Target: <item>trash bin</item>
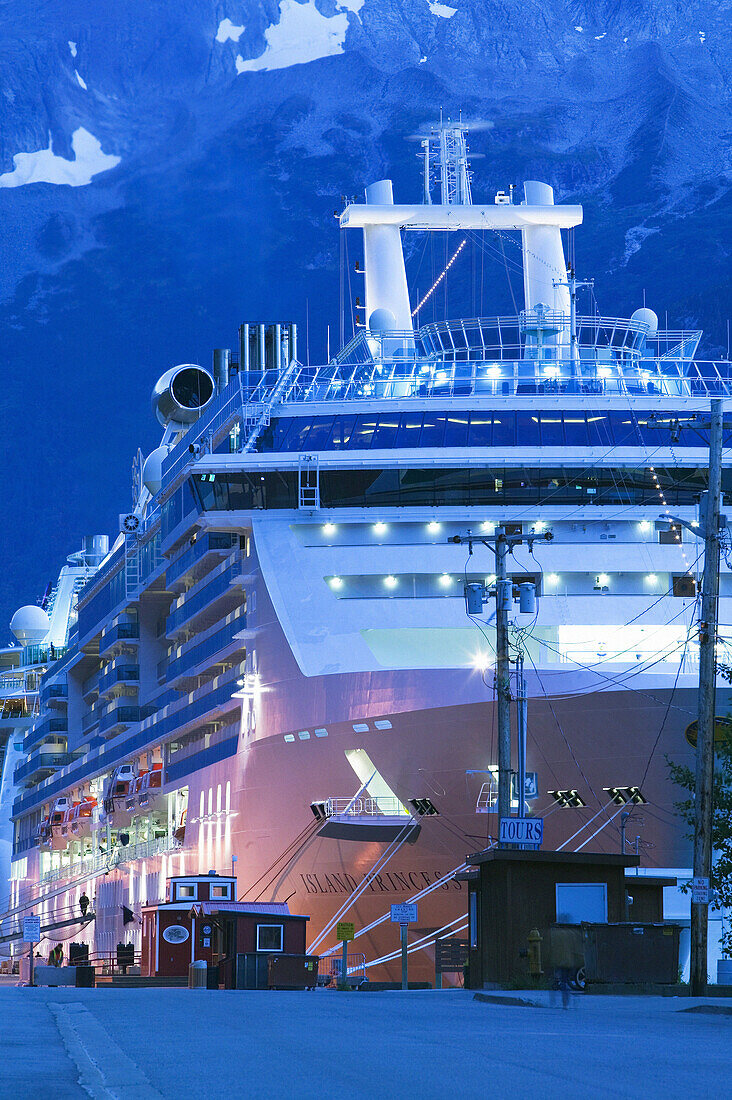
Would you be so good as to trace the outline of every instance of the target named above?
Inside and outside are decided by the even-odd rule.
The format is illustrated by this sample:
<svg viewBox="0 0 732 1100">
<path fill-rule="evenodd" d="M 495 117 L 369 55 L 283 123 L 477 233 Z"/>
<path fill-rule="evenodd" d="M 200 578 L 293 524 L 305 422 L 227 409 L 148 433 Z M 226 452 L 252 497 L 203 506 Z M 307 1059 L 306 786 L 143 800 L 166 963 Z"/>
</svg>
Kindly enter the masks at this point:
<svg viewBox="0 0 732 1100">
<path fill-rule="evenodd" d="M 203 989 L 207 988 L 207 963 L 202 960 L 197 960 L 189 965 L 188 974 L 188 988 L 199 988 Z"/>
<path fill-rule="evenodd" d="M 76 964 L 76 981 L 75 983 L 77 988 L 95 988 L 95 969 L 93 965 L 87 964 Z"/>
</svg>

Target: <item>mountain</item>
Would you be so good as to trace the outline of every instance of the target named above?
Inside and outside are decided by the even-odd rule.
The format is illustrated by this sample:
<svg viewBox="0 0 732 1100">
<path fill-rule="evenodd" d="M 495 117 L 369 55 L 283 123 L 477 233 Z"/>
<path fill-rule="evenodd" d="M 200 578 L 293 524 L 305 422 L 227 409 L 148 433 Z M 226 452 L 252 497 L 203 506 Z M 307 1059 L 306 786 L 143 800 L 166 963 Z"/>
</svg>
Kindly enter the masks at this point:
<svg viewBox="0 0 732 1100">
<path fill-rule="evenodd" d="M 479 0 L 165 0 L 145 5 L 136 0 L 1 0 L 0 83 L 4 116 L 0 136 L 0 300 L 4 389 L 0 410 L 6 471 L 0 600 L 0 621 L 40 593 L 84 532 L 115 531 L 117 514 L 129 505 L 131 456 L 156 446 L 159 432 L 147 404 L 154 381 L 170 365 L 183 361 L 209 362 L 213 346 L 234 346 L 240 320 L 293 319 L 309 332 L 312 360 L 323 355 L 328 324 L 337 342 L 340 274 L 361 252 L 356 234 L 341 259 L 334 213 L 369 181 L 390 175 L 400 199 L 420 200 L 417 134 L 444 112 L 472 123 L 473 195 L 478 201 L 526 178 L 546 179 L 562 200 L 583 202 L 586 222 L 576 233 L 577 273 L 593 277 L 600 312 L 626 316 L 644 300 L 674 326 L 704 327 L 709 356 L 723 353 L 730 306 L 730 0 L 529 0 L 521 4 Z M 487 239 L 485 249 L 466 249 L 424 319 L 446 309 L 493 314 L 512 309 L 507 273 L 519 298 L 518 252 Z M 443 267 L 447 241 L 428 246 L 415 234 L 408 243 L 412 293 L 423 292 Z"/>
</svg>

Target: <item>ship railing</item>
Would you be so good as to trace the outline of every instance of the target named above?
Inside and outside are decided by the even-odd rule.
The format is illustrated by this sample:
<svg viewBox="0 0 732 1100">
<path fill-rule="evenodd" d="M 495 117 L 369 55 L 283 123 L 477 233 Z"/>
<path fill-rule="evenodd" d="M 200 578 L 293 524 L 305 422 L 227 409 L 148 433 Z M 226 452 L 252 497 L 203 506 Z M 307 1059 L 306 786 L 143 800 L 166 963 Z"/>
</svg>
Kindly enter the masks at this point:
<svg viewBox="0 0 732 1100">
<path fill-rule="evenodd" d="M 323 805 L 326 817 L 343 816 L 353 817 L 400 816 L 410 817 L 409 813 L 397 797 L 378 796 L 376 797 L 342 798 L 328 798 Z"/>
<path fill-rule="evenodd" d="M 85 875 L 89 875 L 116 867 L 138 859 L 148 859 L 174 850 L 177 846 L 172 836 L 166 836 L 123 846 L 115 847 L 110 854 L 100 853 L 95 856 L 91 853 L 87 856 L 48 870 L 39 877 L 43 884 Z"/>
</svg>

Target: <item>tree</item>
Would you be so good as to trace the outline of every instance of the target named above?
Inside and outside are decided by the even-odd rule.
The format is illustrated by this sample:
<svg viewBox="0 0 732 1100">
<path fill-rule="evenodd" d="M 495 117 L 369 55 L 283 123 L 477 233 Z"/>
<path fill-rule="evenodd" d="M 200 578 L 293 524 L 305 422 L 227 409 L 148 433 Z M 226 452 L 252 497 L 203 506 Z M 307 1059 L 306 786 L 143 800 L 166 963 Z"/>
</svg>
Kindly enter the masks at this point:
<svg viewBox="0 0 732 1100">
<path fill-rule="evenodd" d="M 715 764 L 713 794 L 712 846 L 713 850 L 711 884 L 716 896 L 713 908 L 732 908 L 732 733 L 721 741 L 715 743 Z M 695 773 L 691 768 L 674 763 L 666 757 L 672 779 L 677 785 L 689 793 L 690 797 L 674 804 L 676 810 L 690 828 L 685 837 L 693 840 Z M 723 932 L 721 942 L 722 952 L 725 957 L 732 958 L 732 927 Z M 681 887 L 686 892 L 691 887 L 688 883 Z"/>
</svg>

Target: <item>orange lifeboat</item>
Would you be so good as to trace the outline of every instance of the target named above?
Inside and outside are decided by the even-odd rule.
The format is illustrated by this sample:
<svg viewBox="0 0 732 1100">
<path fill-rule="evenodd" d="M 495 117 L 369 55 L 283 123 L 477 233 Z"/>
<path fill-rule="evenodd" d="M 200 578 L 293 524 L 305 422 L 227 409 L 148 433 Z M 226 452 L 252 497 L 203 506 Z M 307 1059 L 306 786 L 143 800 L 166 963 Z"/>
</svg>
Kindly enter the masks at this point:
<svg viewBox="0 0 732 1100">
<path fill-rule="evenodd" d="M 144 778 L 147 776 L 148 772 L 142 772 L 130 783 L 129 790 L 125 801 L 126 809 L 131 812 L 135 807 Z"/>
<path fill-rule="evenodd" d="M 187 814 L 187 809 L 184 809 L 181 814 L 180 822 L 177 828 L 175 829 L 173 834 L 175 842 L 182 845 L 185 839 L 186 822 Z"/>
<path fill-rule="evenodd" d="M 162 785 L 162 763 L 154 763 L 151 771 L 143 774 L 137 792 L 139 805 L 147 809 L 152 809 L 160 798 Z"/>
<path fill-rule="evenodd" d="M 70 826 L 71 833 L 75 836 L 85 836 L 90 835 L 91 829 L 91 820 L 94 808 L 97 806 L 97 800 L 90 796 L 88 796 L 79 803 L 75 805 L 71 813 Z"/>
</svg>

